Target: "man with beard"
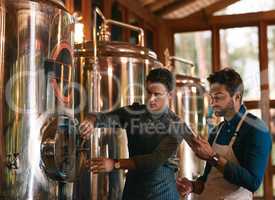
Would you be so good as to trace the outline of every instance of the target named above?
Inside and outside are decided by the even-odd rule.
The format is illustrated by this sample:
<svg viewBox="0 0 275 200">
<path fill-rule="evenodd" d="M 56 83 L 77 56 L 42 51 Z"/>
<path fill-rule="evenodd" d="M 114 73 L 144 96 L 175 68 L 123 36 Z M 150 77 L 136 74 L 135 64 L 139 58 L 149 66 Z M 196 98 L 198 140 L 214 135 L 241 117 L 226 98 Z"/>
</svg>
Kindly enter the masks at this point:
<svg viewBox="0 0 275 200">
<path fill-rule="evenodd" d="M 253 200 L 253 194 L 261 184 L 268 161 L 272 143 L 270 134 L 264 122 L 252 114 L 247 112 L 247 110 L 242 103 L 243 90 L 243 83 L 239 74 L 231 68 L 226 68 L 210 75 L 207 80 L 210 82 L 210 103 L 216 116 L 225 118 L 217 127 L 215 127 L 209 137 L 208 141 L 200 137 L 195 140 L 191 146 L 196 155 L 207 162 L 204 170 L 204 174 L 196 180 L 189 180 L 185 178 L 179 178 L 177 181 L 177 186 L 179 193 L 183 196 L 193 192 L 199 194 L 199 199 L 206 200 L 226 199 L 227 200 Z"/>
<path fill-rule="evenodd" d="M 174 78 L 171 72 L 164 68 L 158 68 L 149 72 L 146 80 L 147 100 L 147 105 L 134 104 L 130 106 L 122 107 L 106 113 L 89 113 L 81 125 L 81 136 L 84 138 L 89 138 L 93 131 L 93 127 L 111 127 L 114 125 L 126 129 L 128 141 L 129 155 L 129 159 L 99 158 L 95 158 L 87 163 L 87 167 L 94 173 L 99 173 L 110 172 L 114 170 L 124 169 L 128 169 L 123 195 L 123 200 L 178 200 L 179 196 L 176 186 L 175 173 L 177 169 L 176 156 L 177 147 L 181 143 L 184 133 L 191 133 L 190 129 L 183 123 L 179 123 L 179 119 L 174 112 L 169 109 L 169 101 L 172 97 L 174 85 Z"/>
</svg>

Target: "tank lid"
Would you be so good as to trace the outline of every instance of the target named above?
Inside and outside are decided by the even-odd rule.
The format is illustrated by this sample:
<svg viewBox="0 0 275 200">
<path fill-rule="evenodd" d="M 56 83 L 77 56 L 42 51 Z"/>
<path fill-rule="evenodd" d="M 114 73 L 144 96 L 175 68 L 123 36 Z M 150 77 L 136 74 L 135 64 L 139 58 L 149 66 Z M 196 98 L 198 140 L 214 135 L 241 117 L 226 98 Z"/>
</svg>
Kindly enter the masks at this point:
<svg viewBox="0 0 275 200">
<path fill-rule="evenodd" d="M 58 6 L 59 7 L 63 8 L 64 10 L 65 8 L 65 6 L 62 0 L 38 0 L 41 2 L 47 3 L 51 3 Z M 30 0 L 32 1 L 36 1 L 37 3 L 37 0 Z"/>
<path fill-rule="evenodd" d="M 116 42 L 112 41 L 112 42 L 105 41 L 103 42 L 99 42 L 98 47 L 98 55 L 101 56 L 107 56 L 128 57 L 133 57 L 137 58 L 150 59 L 157 60 L 157 56 L 156 53 L 144 47 L 128 44 L 130 43 L 122 42 Z M 92 54 L 93 52 L 93 43 L 91 42 L 87 42 L 82 44 L 77 44 L 75 47 L 76 51 L 76 55 L 81 55 L 85 56 L 85 53 L 87 56 Z"/>
<path fill-rule="evenodd" d="M 184 83 L 189 82 L 189 83 L 191 82 L 201 84 L 203 83 L 201 82 L 200 78 L 191 76 L 182 75 L 176 74 L 175 79 L 176 77 L 176 83 L 180 85 Z"/>
</svg>

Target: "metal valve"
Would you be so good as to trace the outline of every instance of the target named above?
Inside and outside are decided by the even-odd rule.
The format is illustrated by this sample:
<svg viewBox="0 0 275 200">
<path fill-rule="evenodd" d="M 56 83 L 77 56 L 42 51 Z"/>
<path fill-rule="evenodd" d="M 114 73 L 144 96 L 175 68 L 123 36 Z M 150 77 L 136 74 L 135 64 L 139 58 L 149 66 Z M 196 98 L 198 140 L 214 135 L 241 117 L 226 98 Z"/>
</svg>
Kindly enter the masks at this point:
<svg viewBox="0 0 275 200">
<path fill-rule="evenodd" d="M 12 154 L 8 154 L 7 157 L 7 165 L 6 163 L 7 168 L 11 170 L 15 170 L 19 169 L 19 165 L 20 167 L 19 162 L 20 164 L 19 159 L 19 153 L 14 153 Z"/>
</svg>

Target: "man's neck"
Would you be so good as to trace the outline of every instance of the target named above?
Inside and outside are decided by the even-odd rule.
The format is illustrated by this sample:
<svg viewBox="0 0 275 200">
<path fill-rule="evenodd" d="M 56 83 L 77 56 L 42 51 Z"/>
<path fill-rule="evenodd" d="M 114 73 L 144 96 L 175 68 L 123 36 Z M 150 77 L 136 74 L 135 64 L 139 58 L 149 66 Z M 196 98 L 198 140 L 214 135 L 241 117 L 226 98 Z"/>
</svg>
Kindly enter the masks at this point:
<svg viewBox="0 0 275 200">
<path fill-rule="evenodd" d="M 226 121 L 230 121 L 236 114 L 237 113 L 241 110 L 240 109 L 241 105 L 236 105 L 233 110 L 228 111 L 225 115 L 224 118 Z"/>
</svg>

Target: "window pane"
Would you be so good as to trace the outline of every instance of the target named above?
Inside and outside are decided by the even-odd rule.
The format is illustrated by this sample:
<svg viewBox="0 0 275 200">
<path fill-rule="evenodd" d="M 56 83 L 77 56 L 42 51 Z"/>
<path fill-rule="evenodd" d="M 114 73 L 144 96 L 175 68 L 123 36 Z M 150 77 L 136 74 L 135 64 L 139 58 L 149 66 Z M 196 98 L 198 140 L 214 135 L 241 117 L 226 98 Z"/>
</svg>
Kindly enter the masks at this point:
<svg viewBox="0 0 275 200">
<path fill-rule="evenodd" d="M 261 114 L 261 110 L 259 109 L 251 109 L 247 111 L 253 114 L 259 118 L 261 119 L 262 115 Z"/>
<path fill-rule="evenodd" d="M 269 81 L 270 97 L 271 99 L 275 99 L 275 64 L 275 26 L 269 26 L 268 29 L 268 48 L 269 56 L 268 54 L 269 60 L 269 67 L 268 71 L 269 75 Z"/>
<path fill-rule="evenodd" d="M 272 155 L 271 160 L 272 158 L 272 165 L 275 165 L 275 109 L 271 109 L 270 112 L 271 115 L 270 120 L 270 131 L 272 135 L 273 140 L 272 151 Z"/>
<path fill-rule="evenodd" d="M 263 197 L 264 195 L 263 186 L 263 182 L 258 189 L 254 194 L 254 197 Z"/>
<path fill-rule="evenodd" d="M 258 29 L 255 27 L 251 27 L 247 28 L 240 28 L 224 29 L 220 31 L 221 43 L 221 62 L 223 67 L 232 67 L 239 72 L 244 82 L 244 89 L 245 87 L 244 96 L 244 100 L 260 100 L 260 78 L 259 71 L 258 48 Z"/>
<path fill-rule="evenodd" d="M 215 13 L 214 15 L 218 15 L 233 14 L 239 14 L 253 12 L 265 11 L 274 10 L 275 8 L 275 1 L 273 0 L 242 0 L 229 6 L 222 10 Z"/>
<path fill-rule="evenodd" d="M 211 32 L 209 31 L 202 31 L 200 32 L 195 32 L 183 33 L 175 34 L 174 38 L 175 44 L 175 56 L 186 59 L 191 61 L 195 64 L 195 68 L 194 71 L 190 70 L 187 66 L 183 66 L 183 64 L 176 62 L 175 61 L 176 68 L 186 68 L 183 72 L 187 75 L 194 75 L 199 77 L 204 81 L 212 71 L 211 62 Z"/>
</svg>

